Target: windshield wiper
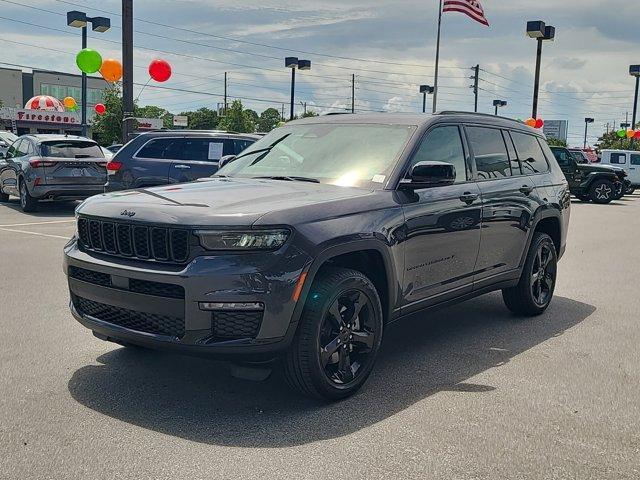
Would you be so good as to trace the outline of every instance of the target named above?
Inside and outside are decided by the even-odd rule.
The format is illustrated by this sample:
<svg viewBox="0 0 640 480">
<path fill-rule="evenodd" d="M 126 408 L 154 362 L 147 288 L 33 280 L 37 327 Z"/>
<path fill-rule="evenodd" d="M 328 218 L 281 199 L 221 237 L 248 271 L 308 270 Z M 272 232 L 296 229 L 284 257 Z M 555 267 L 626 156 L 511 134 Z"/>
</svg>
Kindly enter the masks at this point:
<svg viewBox="0 0 640 480">
<path fill-rule="evenodd" d="M 235 161 L 246 156 L 252 155 L 257 153 L 261 153 L 263 154 L 267 153 L 273 149 L 276 145 L 291 135 L 291 133 L 289 133 L 277 140 L 267 147 L 259 149 L 246 152 L 239 155 L 235 157 L 234 161 Z M 250 165 L 253 165 L 262 159 L 263 155 L 261 155 Z"/>
<path fill-rule="evenodd" d="M 313 183 L 320 183 L 320 181 L 314 178 L 305 177 L 297 176 L 260 176 L 258 177 L 251 177 L 257 179 L 269 179 L 273 180 L 292 181 L 297 181 Z"/>
</svg>

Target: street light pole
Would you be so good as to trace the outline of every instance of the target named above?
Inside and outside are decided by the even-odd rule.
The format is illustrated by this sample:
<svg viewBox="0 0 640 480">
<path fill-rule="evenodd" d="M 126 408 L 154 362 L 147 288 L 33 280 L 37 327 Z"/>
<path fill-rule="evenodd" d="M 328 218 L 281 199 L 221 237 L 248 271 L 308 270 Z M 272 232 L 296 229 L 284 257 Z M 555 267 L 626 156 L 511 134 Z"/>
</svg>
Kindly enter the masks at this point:
<svg viewBox="0 0 640 480">
<path fill-rule="evenodd" d="M 311 70 L 311 61 L 307 60 L 300 60 L 296 57 L 285 57 L 285 67 L 292 69 L 291 86 L 290 111 L 290 120 L 293 120 L 295 115 L 294 108 L 295 110 L 295 89 L 296 69 L 303 70 Z"/>
<path fill-rule="evenodd" d="M 133 0 L 122 0 L 122 46 L 123 68 L 123 84 L 122 88 L 123 102 L 123 126 L 122 130 L 123 144 L 128 143 L 130 135 L 133 131 L 132 124 L 134 120 L 133 76 Z"/>
<path fill-rule="evenodd" d="M 83 137 L 87 137 L 87 109 L 86 105 L 87 91 L 87 74 L 84 72 L 82 72 L 81 89 L 81 103 L 82 107 L 81 116 L 81 134 Z M 86 24 L 82 28 L 82 49 L 87 48 L 87 28 Z"/>
<path fill-rule="evenodd" d="M 430 94 L 434 94 L 434 102 L 435 100 L 435 87 L 434 87 L 427 85 L 421 85 L 419 89 L 419 92 L 423 94 L 423 108 L 421 112 L 426 113 L 426 103 L 427 95 Z"/>
<path fill-rule="evenodd" d="M 493 101 L 493 105 L 495 108 L 495 114 L 497 117 L 498 113 L 498 108 L 507 106 L 507 101 L 505 101 L 497 99 Z"/>
<path fill-rule="evenodd" d="M 583 148 L 586 149 L 587 147 L 588 127 L 588 126 L 590 123 L 594 123 L 594 118 L 585 118 L 585 127 L 584 140 L 584 144 Z"/>
<path fill-rule="evenodd" d="M 294 115 L 295 95 L 295 78 L 296 68 L 294 67 L 295 68 L 291 68 L 291 89 L 290 96 L 291 94 L 290 101 L 290 121 L 294 119 Z"/>
<path fill-rule="evenodd" d="M 541 68 L 542 46 L 542 42 L 546 40 L 554 40 L 555 36 L 555 27 L 546 25 L 544 21 L 528 21 L 526 35 L 537 40 L 537 48 L 534 89 L 533 98 L 532 118 L 537 118 L 538 114 L 538 106 Z"/>
</svg>

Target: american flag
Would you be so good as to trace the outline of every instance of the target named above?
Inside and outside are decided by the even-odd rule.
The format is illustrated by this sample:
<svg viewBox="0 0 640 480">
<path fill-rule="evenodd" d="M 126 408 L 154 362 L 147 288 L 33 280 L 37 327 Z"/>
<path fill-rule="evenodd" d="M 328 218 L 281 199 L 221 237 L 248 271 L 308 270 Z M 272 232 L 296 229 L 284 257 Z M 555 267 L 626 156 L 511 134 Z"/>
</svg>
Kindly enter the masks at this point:
<svg viewBox="0 0 640 480">
<path fill-rule="evenodd" d="M 488 27 L 489 23 L 485 16 L 484 11 L 479 0 L 444 0 L 444 4 L 443 12 L 459 12 L 465 14 L 474 20 Z"/>
</svg>

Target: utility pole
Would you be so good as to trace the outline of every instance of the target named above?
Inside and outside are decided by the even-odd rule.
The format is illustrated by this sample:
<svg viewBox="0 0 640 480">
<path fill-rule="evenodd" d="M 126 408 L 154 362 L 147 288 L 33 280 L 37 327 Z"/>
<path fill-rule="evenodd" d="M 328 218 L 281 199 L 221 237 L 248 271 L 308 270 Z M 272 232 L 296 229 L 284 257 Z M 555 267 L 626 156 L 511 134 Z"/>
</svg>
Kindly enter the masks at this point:
<svg viewBox="0 0 640 480">
<path fill-rule="evenodd" d="M 472 67 L 472 70 L 474 70 L 474 75 L 469 78 L 474 80 L 474 84 L 470 87 L 474 89 L 473 90 L 475 98 L 474 108 L 474 112 L 478 113 L 478 108 L 479 86 L 479 72 L 480 68 L 479 64 L 474 67 Z"/>
<path fill-rule="evenodd" d="M 224 102 L 223 113 L 225 117 L 227 113 L 228 97 L 228 81 L 227 83 L 228 76 L 226 71 L 224 74 Z"/>
<path fill-rule="evenodd" d="M 130 140 L 130 135 L 133 131 L 134 111 L 133 84 L 133 0 L 122 0 L 122 47 L 123 69 L 123 112 L 122 139 L 124 145 Z M 83 111 L 87 107 L 83 104 Z"/>
<path fill-rule="evenodd" d="M 352 90 L 352 96 L 351 113 L 354 114 L 355 112 L 355 74 L 352 74 L 352 86 L 351 84 Z"/>
<path fill-rule="evenodd" d="M 283 102 L 281 110 L 281 119 L 284 120 L 285 116 L 284 118 L 285 112 L 284 114 L 285 110 L 285 105 Z"/>
<path fill-rule="evenodd" d="M 300 104 L 303 108 L 304 113 L 305 117 L 307 113 L 307 102 L 302 102 L 301 100 Z"/>
</svg>

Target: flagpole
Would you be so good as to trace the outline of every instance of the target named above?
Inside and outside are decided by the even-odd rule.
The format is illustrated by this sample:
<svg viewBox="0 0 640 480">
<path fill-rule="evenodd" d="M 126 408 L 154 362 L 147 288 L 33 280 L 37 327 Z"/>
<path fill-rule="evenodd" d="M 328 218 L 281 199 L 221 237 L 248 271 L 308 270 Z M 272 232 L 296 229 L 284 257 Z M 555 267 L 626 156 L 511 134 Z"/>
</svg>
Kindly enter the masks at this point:
<svg viewBox="0 0 640 480">
<path fill-rule="evenodd" d="M 442 8 L 443 0 L 440 0 L 439 5 L 438 25 L 437 36 L 436 56 L 435 67 L 434 91 L 433 98 L 433 103 L 432 112 L 435 113 L 437 108 L 438 83 L 439 67 L 440 46 L 441 34 L 442 12 Z"/>
</svg>

